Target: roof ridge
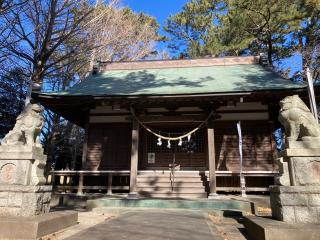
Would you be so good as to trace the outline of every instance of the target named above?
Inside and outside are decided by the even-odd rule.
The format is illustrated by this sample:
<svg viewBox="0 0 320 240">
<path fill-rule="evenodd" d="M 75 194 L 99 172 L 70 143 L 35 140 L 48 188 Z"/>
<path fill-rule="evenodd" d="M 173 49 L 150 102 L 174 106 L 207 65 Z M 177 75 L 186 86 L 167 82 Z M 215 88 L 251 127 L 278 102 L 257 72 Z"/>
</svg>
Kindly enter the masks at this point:
<svg viewBox="0 0 320 240">
<path fill-rule="evenodd" d="M 259 56 L 242 56 L 240 57 L 235 57 L 213 58 L 206 58 L 190 59 L 168 60 L 147 60 L 139 61 L 117 62 L 99 62 L 98 71 L 100 72 L 104 71 L 119 70 L 129 70 L 152 69 L 176 68 L 197 67 L 222 66 L 238 65 L 259 64 Z"/>
</svg>

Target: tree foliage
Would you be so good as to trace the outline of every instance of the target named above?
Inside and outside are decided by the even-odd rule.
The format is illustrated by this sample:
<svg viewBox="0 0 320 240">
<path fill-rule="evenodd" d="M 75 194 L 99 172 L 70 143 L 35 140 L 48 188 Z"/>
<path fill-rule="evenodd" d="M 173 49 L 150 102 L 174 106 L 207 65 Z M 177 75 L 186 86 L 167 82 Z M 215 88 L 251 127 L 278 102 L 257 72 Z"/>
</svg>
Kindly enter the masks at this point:
<svg viewBox="0 0 320 240">
<path fill-rule="evenodd" d="M 169 46 L 174 50 L 179 52 L 188 57 L 196 57 L 210 55 L 216 56 L 227 55 L 239 55 L 248 54 L 255 55 L 264 52 L 267 56 L 270 64 L 274 66 L 280 61 L 298 54 L 302 59 L 303 63 L 297 75 L 304 77 L 304 74 L 306 66 L 311 66 L 316 74 L 319 70 L 319 43 L 320 17 L 319 6 L 320 2 L 316 0 L 246 0 L 192 0 L 186 3 L 181 11 L 175 15 L 170 16 L 166 22 L 165 29 L 171 38 Z"/>
<path fill-rule="evenodd" d="M 190 57 L 193 57 L 209 55 L 216 55 L 220 54 L 222 47 L 223 47 L 220 40 L 220 31 L 219 24 L 223 15 L 226 10 L 226 4 L 224 1 L 216 0 L 213 1 L 209 0 L 192 0 L 184 5 L 182 11 L 169 17 L 164 28 L 171 36 L 171 44 L 169 47 L 178 51 L 182 50 L 182 53 Z"/>
<path fill-rule="evenodd" d="M 142 13 L 136 13 L 127 7 L 120 7 L 118 0 L 112 0 L 109 4 L 99 3 L 95 6 L 90 20 L 82 25 L 83 31 L 87 33 L 88 43 L 92 45 L 90 68 L 91 69 L 94 62 L 99 61 L 129 61 L 142 59 L 155 54 L 155 44 L 160 38 L 158 31 L 159 26 L 154 18 L 151 17 Z"/>
<path fill-rule="evenodd" d="M 113 0 L 107 2 L 103 1 L 77 0 L 14 0 L 12 1 L 0 1 L 0 61 L 1 65 L 0 72 L 0 97 L 4 105 L 0 111 L 1 117 L 1 128 L 0 137 L 13 127 L 15 118 L 22 109 L 26 95 L 30 96 L 30 88 L 26 84 L 41 87 L 46 91 L 58 91 L 65 90 L 83 79 L 92 68 L 93 63 L 98 60 L 105 61 L 119 61 L 140 59 L 155 53 L 155 43 L 159 38 L 157 33 L 158 25 L 153 18 L 141 13 L 135 13 L 130 9 L 121 7 Z M 63 156 L 73 156 L 72 154 L 77 149 L 77 157 L 79 155 L 83 138 L 83 129 L 67 122 L 55 113 L 46 110 L 44 114 L 45 122 L 45 127 L 42 132 L 42 138 L 49 161 L 54 163 Z M 18 90 L 17 84 L 23 81 L 23 91 L 18 94 L 13 91 Z M 14 104 L 4 104 L 15 100 L 20 99 Z M 9 120 L 4 122 L 4 117 Z"/>
</svg>

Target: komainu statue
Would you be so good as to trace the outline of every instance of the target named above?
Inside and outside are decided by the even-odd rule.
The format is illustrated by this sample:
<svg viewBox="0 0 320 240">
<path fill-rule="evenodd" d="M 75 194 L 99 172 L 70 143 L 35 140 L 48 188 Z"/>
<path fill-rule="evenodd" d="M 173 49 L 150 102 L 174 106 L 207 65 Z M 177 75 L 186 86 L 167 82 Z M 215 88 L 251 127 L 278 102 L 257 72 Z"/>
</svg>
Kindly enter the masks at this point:
<svg viewBox="0 0 320 240">
<path fill-rule="evenodd" d="M 285 131 L 288 141 L 295 141 L 299 138 L 312 137 L 320 137 L 320 126 L 304 102 L 300 99 L 298 95 L 292 95 L 294 96 L 289 96 L 280 101 L 280 107 L 281 107 L 278 120 L 279 120 L 281 124 L 285 127 Z"/>
<path fill-rule="evenodd" d="M 35 146 L 42 147 L 39 139 L 41 129 L 42 129 L 44 122 L 42 115 L 43 108 L 39 105 L 35 103 L 29 103 L 25 108 L 21 114 L 16 118 L 16 122 L 14 128 L 6 135 L 2 141 L 2 145 L 22 145 Z"/>
</svg>

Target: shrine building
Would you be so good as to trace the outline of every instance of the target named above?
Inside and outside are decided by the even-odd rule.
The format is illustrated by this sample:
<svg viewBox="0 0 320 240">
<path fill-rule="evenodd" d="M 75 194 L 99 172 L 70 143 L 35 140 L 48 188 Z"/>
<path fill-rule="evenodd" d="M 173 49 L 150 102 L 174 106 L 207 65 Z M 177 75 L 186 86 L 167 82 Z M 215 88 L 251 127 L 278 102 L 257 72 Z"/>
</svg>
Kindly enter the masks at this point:
<svg viewBox="0 0 320 240">
<path fill-rule="evenodd" d="M 66 176 L 72 178 L 67 184 L 56 183 L 56 191 L 64 191 L 82 194 L 97 192 L 111 194 L 123 193 L 152 198 L 206 198 L 210 195 L 228 192 L 268 192 L 268 186 L 274 184 L 274 176 L 278 174 L 276 162 L 276 149 L 273 134 L 276 128 L 281 127 L 277 120 L 279 111 L 278 101 L 288 95 L 298 94 L 303 98 L 307 96 L 305 87 L 282 77 L 260 61 L 259 57 L 236 57 L 126 62 L 101 62 L 85 80 L 63 92 L 33 92 L 32 97 L 44 106 L 68 120 L 84 128 L 86 132 L 81 169 L 64 171 L 54 171 L 55 177 Z"/>
</svg>

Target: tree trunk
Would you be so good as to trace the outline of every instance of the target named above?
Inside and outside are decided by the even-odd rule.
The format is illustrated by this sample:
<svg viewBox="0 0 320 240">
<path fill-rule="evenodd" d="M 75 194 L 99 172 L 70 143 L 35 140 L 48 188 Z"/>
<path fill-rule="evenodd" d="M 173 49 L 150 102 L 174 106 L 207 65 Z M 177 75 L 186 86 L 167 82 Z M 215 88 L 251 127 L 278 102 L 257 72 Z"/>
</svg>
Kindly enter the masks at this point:
<svg viewBox="0 0 320 240">
<path fill-rule="evenodd" d="M 272 37 L 270 34 L 268 37 L 268 60 L 270 65 L 273 66 L 272 54 L 273 52 Z"/>
</svg>

